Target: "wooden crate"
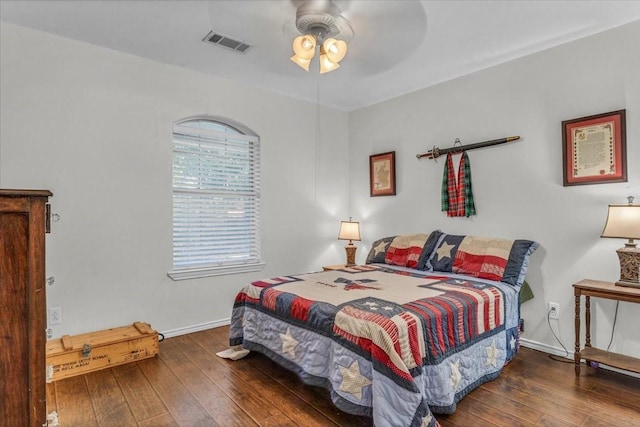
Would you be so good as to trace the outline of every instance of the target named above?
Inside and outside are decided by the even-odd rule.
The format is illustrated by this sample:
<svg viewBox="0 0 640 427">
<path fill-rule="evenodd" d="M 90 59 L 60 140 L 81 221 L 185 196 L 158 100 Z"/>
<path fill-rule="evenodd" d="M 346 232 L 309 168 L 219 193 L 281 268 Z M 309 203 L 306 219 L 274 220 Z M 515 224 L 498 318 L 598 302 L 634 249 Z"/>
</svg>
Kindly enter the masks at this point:
<svg viewBox="0 0 640 427">
<path fill-rule="evenodd" d="M 59 339 L 48 340 L 46 348 L 47 382 L 53 381 L 139 360 L 154 357 L 159 351 L 158 334 L 148 323 L 136 322 L 132 325 L 72 336 L 66 335 Z"/>
</svg>

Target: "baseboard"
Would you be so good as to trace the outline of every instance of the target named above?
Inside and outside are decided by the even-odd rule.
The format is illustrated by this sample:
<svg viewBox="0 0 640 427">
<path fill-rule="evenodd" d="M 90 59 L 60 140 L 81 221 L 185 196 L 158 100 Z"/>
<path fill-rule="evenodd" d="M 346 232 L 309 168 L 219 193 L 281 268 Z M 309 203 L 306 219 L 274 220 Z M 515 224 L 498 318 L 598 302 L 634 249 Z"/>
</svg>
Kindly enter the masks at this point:
<svg viewBox="0 0 640 427">
<path fill-rule="evenodd" d="M 564 349 L 552 346 L 524 338 L 520 338 L 520 343 L 522 346 L 550 354 L 568 358 L 566 359 L 574 360 L 574 353 L 572 352 L 567 353 Z"/>
<path fill-rule="evenodd" d="M 226 318 L 228 319 L 223 319 L 190 326 L 165 331 L 161 331 L 161 333 L 165 338 L 169 338 L 210 329 L 228 325 L 230 324 L 230 318 Z"/>
<path fill-rule="evenodd" d="M 522 338 L 521 337 L 520 342 L 522 346 L 550 354 L 566 358 L 573 361 L 575 352 L 571 351 L 572 352 L 566 351 L 561 348 L 550 346 L 549 345 L 526 339 Z M 608 370 L 619 373 L 636 378 L 640 378 L 640 374 L 635 374 L 637 373 L 621 370 L 616 368 L 601 364 L 599 364 L 599 368 Z"/>
</svg>

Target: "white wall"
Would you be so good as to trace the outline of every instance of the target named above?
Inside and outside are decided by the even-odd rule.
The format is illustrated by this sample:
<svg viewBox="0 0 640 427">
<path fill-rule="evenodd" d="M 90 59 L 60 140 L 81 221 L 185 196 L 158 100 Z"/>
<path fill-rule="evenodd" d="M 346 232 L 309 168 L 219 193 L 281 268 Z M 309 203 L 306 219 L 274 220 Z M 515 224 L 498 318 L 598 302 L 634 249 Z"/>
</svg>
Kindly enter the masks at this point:
<svg viewBox="0 0 640 427">
<path fill-rule="evenodd" d="M 253 89 L 242 85 L 1 22 L 0 32 L 0 188 L 45 188 L 53 191 L 53 210 L 62 216 L 48 237 L 47 274 L 56 276 L 56 284 L 48 289 L 48 305 L 63 307 L 63 324 L 53 330 L 56 336 L 123 325 L 140 319 L 161 331 L 178 332 L 228 319 L 232 300 L 240 286 L 253 279 L 310 270 L 344 260 L 343 243 L 335 240 L 339 220 L 351 216 L 362 221 L 363 242 L 359 245 L 358 260 L 362 263 L 372 240 L 386 235 L 441 229 L 447 232 L 534 239 L 540 243 L 527 277 L 537 297 L 523 305 L 527 340 L 551 347 L 558 346 L 546 323 L 546 302 L 561 303 L 561 319 L 553 324 L 567 350 L 573 351 L 573 293 L 571 284 L 584 277 L 615 281 L 619 273 L 615 251 L 623 241 L 599 238 L 609 203 L 624 203 L 628 194 L 640 197 L 640 22 L 347 114 Z M 165 273 L 171 268 L 171 122 L 195 114 L 223 115 L 244 123 L 263 137 L 263 248 L 268 267 L 256 273 L 172 283 Z M 627 110 L 628 183 L 562 187 L 561 121 L 623 108 Z M 469 152 L 478 215 L 469 219 L 447 218 L 440 210 L 440 187 L 443 163 L 414 157 L 435 145 L 448 148 L 456 137 L 467 143 L 519 134 L 520 142 Z M 369 198 L 368 155 L 396 150 L 398 196 Z M 637 307 L 621 302 L 613 349 L 622 353 L 640 355 L 640 337 L 635 330 Z M 594 345 L 607 346 L 611 329 L 615 303 L 594 299 Z M 323 126 L 316 143 L 316 116 Z"/>
<path fill-rule="evenodd" d="M 61 306 L 63 324 L 53 328 L 55 336 L 80 333 L 128 324 L 134 321 L 148 321 L 156 330 L 173 333 L 229 319 L 234 296 L 245 283 L 260 278 L 320 269 L 323 264 L 336 264 L 345 258 L 343 243 L 336 240 L 340 220 L 348 218 L 348 113 L 321 108 L 314 105 L 212 77 L 2 22 L 1 26 L 0 89 L 0 188 L 41 188 L 53 191 L 52 210 L 61 216 L 47 239 L 47 274 L 55 277 L 55 284 L 47 289 L 48 307 Z M 171 133 L 173 121 L 200 113 L 229 117 L 253 129 L 262 139 L 262 225 L 263 255 L 267 265 L 261 272 L 176 282 L 165 276 L 172 263 Z M 316 134 L 316 117 L 324 128 Z"/>
<path fill-rule="evenodd" d="M 551 301 L 560 303 L 561 318 L 552 324 L 568 351 L 574 350 L 574 300 L 572 284 L 584 278 L 614 281 L 620 276 L 616 249 L 623 246 L 623 240 L 600 238 L 610 203 L 626 203 L 626 196 L 633 195 L 640 200 L 640 21 L 598 35 L 539 53 L 357 111 L 350 114 L 351 180 L 352 213 L 363 220 L 365 246 L 378 237 L 410 232 L 428 232 L 436 228 L 454 234 L 468 234 L 533 239 L 542 244 L 533 257 L 527 278 L 536 297 L 522 306 L 525 328 L 524 338 L 546 346 L 559 347 L 546 323 L 546 303 Z M 563 187 L 561 121 L 611 111 L 626 108 L 628 182 Z M 458 137 L 465 144 L 512 135 L 520 135 L 522 139 L 514 143 L 469 152 L 477 216 L 468 219 L 448 218 L 440 210 L 440 192 L 444 161 L 416 160 L 416 154 L 425 152 L 435 145 L 445 149 Z M 368 155 L 396 150 L 397 196 L 369 198 Z M 640 336 L 637 331 L 638 305 L 621 303 L 612 350 L 640 357 Z M 606 348 L 610 338 L 615 302 L 592 299 L 593 343 Z"/>
</svg>

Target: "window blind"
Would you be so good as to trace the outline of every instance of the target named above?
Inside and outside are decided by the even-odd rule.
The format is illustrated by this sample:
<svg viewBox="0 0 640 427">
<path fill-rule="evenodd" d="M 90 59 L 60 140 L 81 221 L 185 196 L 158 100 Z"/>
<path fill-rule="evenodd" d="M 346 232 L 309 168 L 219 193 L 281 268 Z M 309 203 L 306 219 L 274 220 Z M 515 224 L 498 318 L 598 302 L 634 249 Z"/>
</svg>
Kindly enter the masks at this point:
<svg viewBox="0 0 640 427">
<path fill-rule="evenodd" d="M 260 146 L 258 137 L 246 134 L 224 123 L 208 120 L 191 120 L 174 125 L 173 134 L 173 270 L 169 275 L 175 279 L 197 277 L 241 271 L 251 271 L 262 265 L 260 241 Z"/>
</svg>

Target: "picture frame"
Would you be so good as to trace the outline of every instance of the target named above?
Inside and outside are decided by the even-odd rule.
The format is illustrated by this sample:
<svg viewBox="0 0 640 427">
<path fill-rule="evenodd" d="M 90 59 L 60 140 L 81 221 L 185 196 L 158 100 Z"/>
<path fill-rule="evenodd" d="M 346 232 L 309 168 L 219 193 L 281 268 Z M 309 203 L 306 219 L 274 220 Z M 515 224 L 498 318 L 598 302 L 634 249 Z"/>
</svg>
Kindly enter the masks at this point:
<svg viewBox="0 0 640 427">
<path fill-rule="evenodd" d="M 627 182 L 626 147 L 626 109 L 568 120 L 562 122 L 563 160 L 563 186 L 623 182 Z"/>
<path fill-rule="evenodd" d="M 395 151 L 382 153 L 369 156 L 370 162 L 370 197 L 396 195 L 395 157 Z"/>
</svg>

